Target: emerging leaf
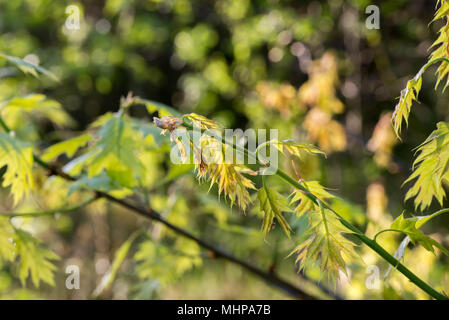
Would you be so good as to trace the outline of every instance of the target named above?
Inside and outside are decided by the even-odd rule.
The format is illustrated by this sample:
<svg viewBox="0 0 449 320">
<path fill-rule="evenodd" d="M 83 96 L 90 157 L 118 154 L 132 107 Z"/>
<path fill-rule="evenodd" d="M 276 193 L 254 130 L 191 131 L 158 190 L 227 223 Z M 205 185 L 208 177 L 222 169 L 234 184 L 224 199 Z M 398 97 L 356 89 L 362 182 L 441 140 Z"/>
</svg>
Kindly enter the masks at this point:
<svg viewBox="0 0 449 320">
<path fill-rule="evenodd" d="M 54 100 L 47 99 L 45 95 L 41 94 L 31 94 L 24 97 L 19 97 L 3 102 L 0 106 L 0 111 L 8 117 L 11 117 L 11 113 L 15 113 L 19 112 L 25 114 L 31 114 L 41 118 L 46 118 L 59 126 L 68 126 L 73 125 L 74 121 L 62 107 L 60 103 Z"/>
<path fill-rule="evenodd" d="M 439 31 L 439 36 L 437 40 L 432 44 L 431 48 L 438 46 L 438 48 L 432 52 L 430 57 L 430 61 L 443 58 L 447 59 L 449 56 L 448 50 L 449 46 L 449 24 L 445 23 Z M 449 12 L 449 3 L 445 0 L 443 1 L 439 1 L 439 7 L 432 22 L 442 19 L 446 18 Z M 449 63 L 443 60 L 437 70 L 438 77 L 437 78 L 436 87 L 438 87 L 439 83 L 448 75 L 449 71 Z M 448 79 L 447 79 L 443 91 L 449 84 Z"/>
<path fill-rule="evenodd" d="M 415 78 L 408 81 L 406 88 L 401 91 L 401 93 L 398 104 L 396 106 L 392 116 L 393 126 L 395 132 L 398 138 L 400 134 L 403 121 L 405 121 L 408 125 L 408 120 L 411 108 L 413 101 L 417 101 L 417 98 L 421 89 L 422 83 L 422 79 L 420 76 L 417 78 Z"/>
<path fill-rule="evenodd" d="M 59 81 L 57 77 L 52 73 L 46 69 L 37 65 L 16 57 L 11 56 L 0 53 L 0 57 L 4 58 L 14 64 L 26 74 L 29 73 L 36 77 L 38 77 L 38 72 L 48 76 L 49 77 L 56 81 Z"/>
<path fill-rule="evenodd" d="M 257 196 L 260 203 L 260 207 L 264 214 L 264 218 L 262 226 L 262 230 L 265 236 L 267 235 L 274 223 L 274 217 L 278 221 L 284 232 L 290 237 L 291 228 L 286 220 L 282 214 L 282 212 L 292 212 L 287 203 L 287 199 L 275 190 L 266 188 L 265 185 L 259 191 Z"/>
<path fill-rule="evenodd" d="M 41 157 L 42 161 L 48 161 L 52 160 L 65 153 L 68 157 L 72 157 L 78 149 L 83 147 L 91 140 L 91 136 L 88 134 L 84 134 L 74 138 L 57 143 L 47 148 L 43 153 Z"/>
<path fill-rule="evenodd" d="M 319 210 L 310 212 L 308 216 L 309 218 L 309 226 L 306 232 L 309 235 L 308 239 L 297 246 L 290 255 L 297 254 L 296 262 L 299 263 L 299 271 L 304 269 L 309 261 L 319 263 L 321 272 L 327 274 L 328 278 L 335 284 L 339 277 L 339 271 L 346 272 L 346 259 L 354 256 L 354 245 L 341 234 L 344 233 L 351 233 L 351 231 L 343 226 L 335 215 L 335 214 L 328 210 L 320 206 Z"/>
<path fill-rule="evenodd" d="M 295 210 L 297 217 L 301 217 L 306 213 L 310 211 L 315 211 L 319 209 L 319 205 L 309 198 L 305 192 L 296 188 L 291 195 L 292 198 L 290 202 L 292 204 L 297 203 L 295 202 L 300 201 L 298 205 L 296 206 Z M 335 198 L 335 196 L 326 191 L 326 189 L 317 181 L 310 181 L 308 182 L 302 182 L 305 188 L 309 190 L 309 193 L 315 196 L 323 201 L 327 199 Z"/>
<path fill-rule="evenodd" d="M 278 150 L 282 153 L 286 150 L 301 159 L 302 152 L 306 152 L 314 154 L 319 154 L 326 155 L 325 153 L 313 145 L 309 144 L 299 143 L 295 142 L 292 140 L 278 140 L 274 139 L 276 140 L 271 140 L 267 142 L 260 144 L 256 150 L 256 153 L 263 147 L 270 144 L 274 145 Z"/>
<path fill-rule="evenodd" d="M 0 132 L 0 167 L 7 166 L 6 172 L 3 176 L 3 187 L 11 187 L 11 192 L 14 199 L 14 204 L 18 203 L 20 199 L 29 194 L 33 186 L 33 180 L 32 169 L 33 159 L 32 148 L 20 141 L 12 135 Z"/>
<path fill-rule="evenodd" d="M 14 230 L 11 225 L 8 219 L 4 217 L 0 217 L 0 262 L 2 258 L 7 261 L 13 261 L 15 257 L 16 251 L 15 246 L 13 240 L 15 236 Z"/>
<path fill-rule="evenodd" d="M 50 260 L 58 260 L 59 258 L 56 254 L 49 250 L 39 246 L 37 239 L 33 238 L 30 233 L 20 230 L 16 230 L 17 239 L 16 241 L 17 251 L 20 256 L 20 260 L 19 277 L 23 285 L 24 284 L 29 274 L 35 287 L 39 287 L 40 280 L 50 285 L 54 286 L 54 280 L 53 273 L 57 268 Z"/>
<path fill-rule="evenodd" d="M 195 113 L 191 113 L 186 115 L 182 118 L 190 119 L 195 127 L 203 129 L 216 129 L 220 128 L 218 124 L 214 121 L 202 116 Z"/>
<path fill-rule="evenodd" d="M 413 244 L 417 242 L 423 246 L 427 250 L 434 253 L 434 247 L 436 247 L 442 251 L 445 254 L 449 256 L 449 252 L 436 241 L 433 239 L 425 235 L 419 230 L 417 228 L 417 224 L 420 219 L 419 217 L 408 218 L 404 218 L 402 213 L 391 225 L 390 229 L 396 230 L 402 232 L 407 235 L 410 239 Z M 418 224 L 419 227 L 423 224 Z"/>
<path fill-rule="evenodd" d="M 141 146 L 141 134 L 134 131 L 129 123 L 129 121 L 119 116 L 115 116 L 108 119 L 99 131 L 99 139 L 89 152 L 73 160 L 63 169 L 72 174 L 79 174 L 83 167 L 87 167 L 89 178 L 99 175 L 104 169 L 109 177 L 124 186 L 129 187 L 133 186 L 137 184 L 137 177 L 143 176 L 144 167 L 140 161 L 136 154 Z"/>
<path fill-rule="evenodd" d="M 413 172 L 410 176 L 404 183 L 416 179 L 415 183 L 409 190 L 406 195 L 406 200 L 416 196 L 415 201 L 415 207 L 423 210 L 432 204 L 431 203 L 434 196 L 441 205 L 445 196 L 445 192 L 442 183 L 449 178 L 448 172 L 449 154 L 449 123 L 439 122 L 436 130 L 432 132 L 430 136 L 417 148 L 418 156 L 415 160 L 413 166 Z"/>
</svg>

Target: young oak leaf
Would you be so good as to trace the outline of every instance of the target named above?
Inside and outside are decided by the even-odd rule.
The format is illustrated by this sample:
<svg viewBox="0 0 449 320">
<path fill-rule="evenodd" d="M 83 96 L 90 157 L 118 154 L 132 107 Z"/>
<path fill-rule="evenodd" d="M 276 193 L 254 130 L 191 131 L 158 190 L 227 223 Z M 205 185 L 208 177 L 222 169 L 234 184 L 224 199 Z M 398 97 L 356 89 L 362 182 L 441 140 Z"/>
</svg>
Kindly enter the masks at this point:
<svg viewBox="0 0 449 320">
<path fill-rule="evenodd" d="M 3 187 L 11 187 L 10 191 L 13 196 L 14 204 L 18 203 L 20 199 L 29 194 L 34 184 L 32 172 L 33 158 L 32 148 L 20 141 L 12 135 L 5 133 L 0 133 L 0 167 L 7 166 L 6 171 L 3 176 Z"/>
<path fill-rule="evenodd" d="M 138 139 L 142 134 L 136 133 L 126 119 L 119 116 L 115 116 L 108 119 L 99 131 L 99 139 L 87 153 L 69 162 L 64 168 L 65 171 L 74 174 L 79 174 L 84 167 L 86 167 L 89 178 L 99 175 L 104 170 L 108 175 L 112 179 L 124 186 L 129 187 L 133 186 L 137 184 L 137 177 L 143 176 L 144 167 L 137 156 L 137 152 L 141 146 Z"/>
<path fill-rule="evenodd" d="M 220 127 L 217 122 L 214 121 L 203 116 L 199 115 L 195 113 L 189 113 L 191 114 L 184 115 L 183 118 L 189 119 L 193 124 L 195 127 L 203 129 L 219 129 Z"/>
<path fill-rule="evenodd" d="M 449 73 L 449 24 L 447 22 L 439 31 L 439 38 L 432 44 L 431 48 L 438 46 L 438 48 L 432 52 L 428 62 L 421 69 L 414 78 L 408 81 L 405 89 L 401 91 L 401 95 L 392 117 L 393 125 L 396 134 L 399 139 L 402 124 L 404 120 L 408 125 L 408 119 L 413 101 L 417 101 L 417 98 L 421 89 L 422 81 L 422 75 L 430 65 L 441 61 L 440 65 L 437 70 L 438 77 L 437 75 L 436 88 L 439 84 Z M 446 18 L 449 12 L 449 2 L 445 1 L 438 1 L 437 5 L 439 7 L 432 22 L 444 18 Z M 449 84 L 449 77 L 444 87 L 444 90 Z"/>
<path fill-rule="evenodd" d="M 40 94 L 32 94 L 22 97 L 17 97 L 4 102 L 0 106 L 0 111 L 7 116 L 13 112 L 18 112 L 35 115 L 37 117 L 48 119 L 59 126 L 68 126 L 73 125 L 74 121 L 70 116 L 63 108 L 60 103 L 54 100 L 47 99 L 46 95 Z"/>
<path fill-rule="evenodd" d="M 59 79 L 53 73 L 42 67 L 19 58 L 7 55 L 0 53 L 0 57 L 4 58 L 5 59 L 14 64 L 26 74 L 31 74 L 36 77 L 38 77 L 38 73 L 44 74 L 52 79 L 57 82 L 59 82 Z"/>
<path fill-rule="evenodd" d="M 14 230 L 9 221 L 7 217 L 0 217 L 0 258 L 10 262 L 14 260 L 16 251 L 15 246 L 13 240 L 15 235 Z"/>
<path fill-rule="evenodd" d="M 439 36 L 436 41 L 432 44 L 431 48 L 438 46 L 438 48 L 434 51 L 432 53 L 430 57 L 430 61 L 438 59 L 445 59 L 449 58 L 449 24 L 445 23 L 439 31 Z M 449 3 L 446 1 L 439 1 L 438 3 L 440 6 L 436 13 L 434 19 L 431 21 L 433 22 L 446 17 L 449 13 Z M 449 71 L 449 63 L 443 60 L 437 70 L 437 80 L 435 88 L 438 87 L 439 83 L 448 75 Z M 449 84 L 449 79 L 447 79 L 443 91 Z"/>
<path fill-rule="evenodd" d="M 309 236 L 308 239 L 299 244 L 289 255 L 297 254 L 296 263 L 299 263 L 299 271 L 303 270 L 309 262 L 319 263 L 320 269 L 322 273 L 327 275 L 329 279 L 335 284 L 339 277 L 339 272 L 342 271 L 346 274 L 346 260 L 354 255 L 353 243 L 346 239 L 342 233 L 351 233 L 351 231 L 342 225 L 334 213 L 320 206 L 319 210 L 312 211 L 308 213 L 309 222 L 309 226 L 305 234 Z"/>
<path fill-rule="evenodd" d="M 39 287 L 40 281 L 42 281 L 50 285 L 54 286 L 54 271 L 58 268 L 50 260 L 59 260 L 59 258 L 56 254 L 49 250 L 39 246 L 39 242 L 28 233 L 22 230 L 16 229 L 16 242 L 17 252 L 20 257 L 19 277 L 23 285 L 30 274 L 33 283 L 35 287 Z"/>
<path fill-rule="evenodd" d="M 423 217 L 404 218 L 402 213 L 391 225 L 390 229 L 401 232 L 407 235 L 410 239 L 412 243 L 419 243 L 427 250 L 434 253 L 434 247 L 438 248 L 441 251 L 445 254 L 449 256 L 449 252 L 440 244 L 435 240 L 425 235 L 422 231 L 418 230 L 418 227 L 422 226 L 423 223 L 418 223 Z"/>
<path fill-rule="evenodd" d="M 422 77 L 420 76 L 412 79 L 407 82 L 406 88 L 401 91 L 401 94 L 392 116 L 393 127 L 396 134 L 399 139 L 403 121 L 408 125 L 408 120 L 412 105 L 413 101 L 417 101 L 417 98 L 421 89 L 422 83 Z"/>
<path fill-rule="evenodd" d="M 303 190 L 295 189 L 291 195 L 290 205 L 299 201 L 299 203 L 296 207 L 295 210 L 297 217 L 301 217 L 306 213 L 310 211 L 319 210 L 319 205 L 307 196 L 307 195 Z M 317 181 L 311 181 L 307 182 L 302 182 L 306 189 L 308 189 L 310 194 L 311 194 L 323 201 L 327 199 L 335 198 L 335 196 L 331 194 Z"/>
<path fill-rule="evenodd" d="M 262 227 L 263 234 L 266 236 L 270 230 L 273 225 L 275 217 L 286 234 L 289 238 L 290 236 L 291 228 L 286 220 L 282 214 L 282 212 L 292 212 L 287 203 L 287 199 L 279 193 L 273 189 L 269 189 L 264 185 L 258 192 L 257 197 L 260 203 L 260 207 L 264 214 L 264 217 Z"/>
<path fill-rule="evenodd" d="M 446 194 L 442 184 L 444 180 L 448 180 L 449 176 L 449 123 L 439 122 L 436 129 L 421 145 L 417 147 L 418 156 L 413 163 L 413 172 L 404 184 L 412 180 L 416 179 L 415 183 L 408 191 L 406 195 L 405 200 L 409 199 L 416 196 L 415 201 L 415 207 L 423 210 L 430 206 L 434 196 L 441 205 Z"/>
<path fill-rule="evenodd" d="M 83 147 L 93 138 L 88 134 L 82 134 L 82 135 L 54 144 L 46 149 L 44 151 L 41 157 L 42 161 L 48 161 L 52 160 L 65 153 L 68 157 L 72 157 L 78 149 Z"/>
<path fill-rule="evenodd" d="M 404 219 L 402 215 L 397 220 L 393 222 L 397 224 L 394 229 L 401 231 L 400 229 L 395 229 L 398 227 L 405 227 L 405 229 L 410 229 L 411 232 L 416 233 L 414 229 L 418 229 L 420 228 L 429 221 L 443 213 L 447 213 L 448 212 L 444 209 L 431 214 L 426 216 L 420 216 L 409 218 Z M 407 232 L 407 235 L 401 242 L 399 246 L 393 255 L 396 259 L 400 261 L 404 255 L 408 245 L 412 240 Z M 432 239 L 427 239 L 423 242 L 430 247 L 430 248 L 433 253 L 433 247 L 435 246 L 441 250 L 440 244 Z M 393 269 L 394 268 L 390 265 L 386 273 L 385 272 L 384 280 L 388 277 Z M 421 239 L 422 235 L 418 235 L 418 239 L 414 239 L 413 241 L 417 241 Z M 442 252 L 447 254 L 447 250 L 443 248 Z M 409 223 L 410 219 L 413 223 Z M 419 233 L 421 231 L 415 230 Z M 402 220 L 406 220 L 405 222 Z M 393 229 L 393 225 L 391 228 Z"/>
<path fill-rule="evenodd" d="M 325 152 L 314 146 L 314 145 L 302 143 L 298 143 L 290 139 L 286 140 L 280 140 L 274 139 L 261 144 L 260 144 L 256 150 L 257 154 L 261 148 L 271 144 L 282 153 L 286 150 L 301 159 L 302 152 L 306 152 L 314 154 L 321 154 L 326 156 Z"/>
</svg>

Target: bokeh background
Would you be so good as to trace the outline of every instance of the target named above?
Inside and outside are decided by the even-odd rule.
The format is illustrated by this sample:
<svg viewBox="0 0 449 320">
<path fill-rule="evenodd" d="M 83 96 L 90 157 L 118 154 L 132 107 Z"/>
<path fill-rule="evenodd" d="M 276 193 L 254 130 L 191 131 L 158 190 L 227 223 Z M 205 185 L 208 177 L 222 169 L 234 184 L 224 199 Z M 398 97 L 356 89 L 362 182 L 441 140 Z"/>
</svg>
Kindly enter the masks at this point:
<svg viewBox="0 0 449 320">
<path fill-rule="evenodd" d="M 403 202 L 407 187 L 400 186 L 410 173 L 414 149 L 433 131 L 436 122 L 448 120 L 448 95 L 435 88 L 432 71 L 425 76 L 419 104 L 415 103 L 403 141 L 397 140 L 391 130 L 390 118 L 400 92 L 426 60 L 440 23 L 429 24 L 433 17 L 436 1 L 416 0 L 364 1 L 360 0 L 305 1 L 271 0 L 89 0 L 76 2 L 43 0 L 0 0 L 0 52 L 38 63 L 58 76 L 60 83 L 45 77 L 28 77 L 6 62 L 0 60 L 0 100 L 36 92 L 58 101 L 74 120 L 69 129 L 61 129 L 46 121 L 38 121 L 34 126 L 18 122 L 15 129 L 42 147 L 85 130 L 101 114 L 118 111 L 120 98 L 128 93 L 167 104 L 184 113 L 194 112 L 211 118 L 230 128 L 278 128 L 281 136 L 314 143 L 327 152 L 328 158 L 311 157 L 296 162 L 304 178 L 318 180 L 343 198 L 338 205 L 351 220 L 369 233 L 387 226 L 405 209 L 416 214 L 412 202 Z M 102 202 L 92 205 L 75 215 L 30 222 L 29 227 L 61 256 L 55 286 L 24 287 L 10 275 L 15 271 L 5 264 L 0 265 L 0 298 L 32 298 L 83 299 L 89 297 L 112 263 L 115 251 L 137 227 L 145 224 L 151 237 L 146 253 L 149 258 L 147 266 L 137 266 L 132 254 L 138 247 L 133 248 L 121 267 L 114 282 L 100 297 L 105 299 L 198 298 L 290 298 L 236 267 L 214 259 L 187 241 L 180 240 L 159 226 L 146 222 L 117 207 Z M 168 167 L 161 152 L 155 152 L 152 158 L 154 173 L 149 179 L 151 203 L 172 221 L 264 268 L 272 268 L 301 287 L 295 272 L 294 259 L 284 259 L 295 245 L 276 230 L 265 242 L 260 233 L 260 217 L 251 210 L 245 215 L 218 198 L 214 189 L 208 194 L 206 185 L 197 185 L 192 175 L 181 175 Z M 366 265 L 379 265 L 382 277 L 387 268 L 373 253 L 360 248 L 365 264 L 355 263 L 350 266 L 350 280 L 342 279 L 336 290 L 347 298 L 426 298 L 423 294 L 394 272 L 380 289 L 369 290 L 365 287 Z M 404 261 L 420 276 L 442 289 L 448 260 L 438 254 L 434 255 L 418 247 L 411 247 Z M 65 286 L 65 265 L 78 264 L 81 270 L 81 290 L 67 290 Z M 449 217 L 442 217 L 425 229 L 447 246 Z M 380 8 L 380 30 L 367 30 L 365 8 L 373 4 Z M 80 30 L 69 30 L 66 25 L 68 5 L 77 5 L 81 12 Z M 385 235 L 383 244 L 393 253 L 401 239 L 398 235 Z M 150 122 L 153 117 L 143 107 L 132 110 L 134 116 Z M 65 196 L 53 191 L 48 196 L 54 208 Z M 0 206 L 5 210 L 12 208 L 7 193 L 3 191 Z M 312 270 L 308 276 L 318 280 L 320 275 Z M 295 222 L 300 235 L 302 224 Z"/>
</svg>

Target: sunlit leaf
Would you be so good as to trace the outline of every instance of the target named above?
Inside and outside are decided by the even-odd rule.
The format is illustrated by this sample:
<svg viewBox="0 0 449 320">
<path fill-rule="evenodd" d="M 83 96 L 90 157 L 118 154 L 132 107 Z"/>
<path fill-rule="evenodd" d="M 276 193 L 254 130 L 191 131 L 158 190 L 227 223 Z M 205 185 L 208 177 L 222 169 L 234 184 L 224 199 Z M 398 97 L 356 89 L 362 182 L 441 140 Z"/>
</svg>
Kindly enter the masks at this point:
<svg viewBox="0 0 449 320">
<path fill-rule="evenodd" d="M 19 277 L 23 285 L 30 274 L 34 287 L 39 287 L 40 280 L 50 285 L 54 286 L 54 272 L 57 268 L 50 260 L 58 260 L 59 258 L 56 254 L 51 251 L 40 246 L 37 240 L 28 233 L 21 230 L 16 230 L 17 240 L 16 239 L 17 252 L 20 257 Z"/>
<path fill-rule="evenodd" d="M 262 226 L 262 230 L 265 236 L 266 236 L 271 229 L 273 225 L 275 219 L 280 225 L 285 233 L 290 236 L 291 229 L 288 223 L 281 212 L 289 212 L 293 211 L 289 208 L 288 203 L 286 198 L 276 191 L 272 189 L 268 189 L 265 185 L 260 189 L 259 189 L 257 197 L 260 203 L 260 207 L 264 214 L 264 217 Z"/>
<path fill-rule="evenodd" d="M 73 125 L 74 121 L 66 111 L 62 108 L 61 104 L 54 100 L 47 99 L 46 95 L 40 94 L 31 94 L 23 97 L 16 97 L 10 100 L 3 102 L 0 106 L 0 112 L 7 115 L 8 112 L 17 111 L 34 115 L 41 118 L 45 118 L 60 126 L 68 126 Z"/>
<path fill-rule="evenodd" d="M 124 186 L 129 187 L 136 185 L 138 177 L 143 175 L 144 171 L 144 167 L 140 161 L 136 154 L 141 147 L 141 134 L 134 131 L 128 121 L 119 116 L 115 116 L 108 119 L 98 133 L 99 139 L 88 152 L 73 160 L 63 168 L 68 172 L 74 174 L 79 174 L 83 168 L 86 168 L 89 178 L 99 175 L 104 169 L 109 177 Z"/>
<path fill-rule="evenodd" d="M 290 255 L 297 254 L 296 262 L 299 263 L 299 270 L 305 269 L 307 263 L 314 262 L 319 264 L 321 272 L 326 275 L 334 284 L 339 278 L 339 272 L 342 271 L 346 273 L 346 260 L 354 256 L 353 243 L 344 237 L 342 233 L 351 233 L 351 231 L 344 227 L 337 218 L 334 213 L 320 206 L 319 210 L 308 212 L 309 226 L 305 234 L 309 237 L 295 248 Z"/>
<path fill-rule="evenodd" d="M 443 187 L 443 181 L 448 179 L 449 149 L 449 123 L 439 122 L 436 130 L 432 132 L 430 136 L 417 148 L 418 155 L 413 164 L 413 172 L 405 183 L 416 179 L 415 183 L 409 190 L 406 195 L 406 200 L 416 196 L 415 201 L 415 207 L 423 210 L 430 206 L 434 196 L 441 205 L 446 194 Z"/>
<path fill-rule="evenodd" d="M 417 101 L 417 98 L 421 89 L 422 82 L 422 78 L 418 77 L 408 81 L 406 88 L 401 91 L 401 94 L 392 116 L 393 126 L 395 132 L 398 137 L 400 136 L 403 120 L 408 125 L 408 120 L 411 108 L 413 101 Z"/>
<path fill-rule="evenodd" d="M 11 62 L 21 69 L 25 74 L 29 73 L 36 77 L 38 76 L 38 72 L 45 75 L 49 77 L 55 81 L 59 81 L 57 77 L 52 73 L 46 69 L 42 67 L 26 61 L 22 59 L 0 53 L 0 57 L 1 57 Z"/>
<path fill-rule="evenodd" d="M 417 223 L 420 219 L 418 217 L 408 218 L 404 218 L 402 213 L 392 224 L 390 228 L 394 230 L 400 231 L 407 235 L 410 239 L 412 243 L 418 243 L 424 247 L 427 250 L 433 253 L 435 247 L 441 250 L 445 254 L 449 256 L 449 252 L 436 241 L 428 236 L 424 235 L 424 233 L 417 229 Z"/>
<path fill-rule="evenodd" d="M 298 143 L 292 140 L 279 140 L 275 139 L 261 144 L 258 147 L 256 151 L 257 152 L 263 147 L 270 145 L 275 146 L 282 154 L 286 150 L 301 159 L 303 152 L 314 154 L 319 154 L 326 155 L 325 153 L 313 145 L 309 144 L 302 143 Z"/>
<path fill-rule="evenodd" d="M 15 238 L 14 230 L 11 225 L 7 218 L 0 217 L 0 262 L 2 258 L 7 261 L 14 261 L 16 251 L 13 239 Z"/>
<path fill-rule="evenodd" d="M 47 161 L 52 160 L 65 153 L 69 158 L 73 156 L 78 149 L 83 147 L 91 140 L 91 136 L 88 134 L 83 134 L 81 135 L 55 144 L 45 149 L 41 157 L 42 160 Z"/>
<path fill-rule="evenodd" d="M 4 173 L 2 187 L 11 187 L 11 193 L 14 199 L 14 203 L 16 204 L 25 196 L 27 196 L 33 187 L 33 177 L 32 173 L 33 157 L 32 148 L 19 140 L 10 134 L 0 132 L 0 167 L 7 166 L 6 172 Z"/>
<path fill-rule="evenodd" d="M 307 195 L 303 190 L 295 189 L 291 195 L 291 205 L 299 201 L 299 204 L 296 206 L 295 211 L 298 217 L 300 217 L 306 213 L 313 210 L 318 210 L 319 206 L 316 202 L 311 199 Z M 336 197 L 331 194 L 317 181 L 309 181 L 307 182 L 301 182 L 308 191 L 309 189 L 309 193 L 322 200 L 322 201 Z"/>
</svg>

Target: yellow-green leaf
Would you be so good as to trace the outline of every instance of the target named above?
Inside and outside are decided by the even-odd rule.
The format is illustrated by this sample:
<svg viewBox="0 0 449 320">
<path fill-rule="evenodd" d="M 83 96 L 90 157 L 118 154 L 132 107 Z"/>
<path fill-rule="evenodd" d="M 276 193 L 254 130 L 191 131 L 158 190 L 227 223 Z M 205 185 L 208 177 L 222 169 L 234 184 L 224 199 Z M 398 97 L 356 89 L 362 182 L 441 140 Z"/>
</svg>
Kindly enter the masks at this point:
<svg viewBox="0 0 449 320">
<path fill-rule="evenodd" d="M 142 134 L 134 131 L 129 121 L 117 115 L 108 119 L 99 131 L 99 139 L 86 154 L 74 159 L 64 167 L 64 170 L 73 174 L 79 174 L 83 168 L 86 168 L 89 178 L 99 175 L 104 170 L 110 178 L 127 187 L 131 187 L 137 185 L 137 178 L 143 176 L 144 172 L 144 168 L 137 155 L 138 152 L 142 146 Z"/>
<path fill-rule="evenodd" d="M 271 228 L 273 224 L 275 218 L 279 223 L 285 233 L 290 236 L 291 229 L 288 223 L 281 212 L 292 212 L 287 203 L 287 199 L 282 195 L 273 189 L 269 189 L 265 186 L 259 190 L 257 197 L 260 203 L 260 207 L 264 214 L 264 217 L 262 226 L 262 230 L 265 236 L 267 235 Z"/>
<path fill-rule="evenodd" d="M 291 195 L 291 199 L 290 204 L 293 204 L 299 201 L 299 204 L 296 206 L 295 211 L 298 217 L 300 217 L 306 213 L 313 210 L 317 210 L 319 207 L 312 199 L 311 200 L 303 190 L 295 189 Z M 335 197 L 335 196 L 331 194 L 317 181 L 309 181 L 307 182 L 302 182 L 305 188 L 309 190 L 309 193 L 317 197 L 323 201 L 327 199 L 331 199 Z"/>
<path fill-rule="evenodd" d="M 72 157 L 78 149 L 85 146 L 87 142 L 91 140 L 91 136 L 88 134 L 83 134 L 83 135 L 57 143 L 45 149 L 41 157 L 42 161 L 48 161 L 52 160 L 65 153 L 68 157 Z"/>
<path fill-rule="evenodd" d="M 260 144 L 256 150 L 256 153 L 258 153 L 260 149 L 265 146 L 270 144 L 274 146 L 282 153 L 286 150 L 299 158 L 301 158 L 303 152 L 315 154 L 321 154 L 326 156 L 325 152 L 314 146 L 314 145 L 302 143 L 298 143 L 292 140 L 280 140 L 274 139 L 261 144 Z"/>
<path fill-rule="evenodd" d="M 309 212 L 309 226 L 306 232 L 308 239 L 299 244 L 289 255 L 297 254 L 296 262 L 299 263 L 299 270 L 304 269 L 308 263 L 312 263 L 319 264 L 321 272 L 327 275 L 329 279 L 335 284 L 339 277 L 339 272 L 342 271 L 346 273 L 346 260 L 355 256 L 353 243 L 346 239 L 342 233 L 351 233 L 351 231 L 344 227 L 340 222 L 334 213 L 320 206 L 319 210 Z"/>
<path fill-rule="evenodd" d="M 0 132 L 0 167 L 7 166 L 6 171 L 3 177 L 3 187 L 10 187 L 14 199 L 14 203 L 17 204 L 23 197 L 28 195 L 34 185 L 32 172 L 33 158 L 32 148 L 23 143 L 10 134 Z"/>
<path fill-rule="evenodd" d="M 393 126 L 395 132 L 398 137 L 400 137 L 401 127 L 402 129 L 402 124 L 405 120 L 406 125 L 408 125 L 408 120 L 411 108 L 413 101 L 417 101 L 417 98 L 421 89 L 422 81 L 421 77 L 416 78 L 408 80 L 406 88 L 401 91 L 401 94 L 392 116 Z"/>
<path fill-rule="evenodd" d="M 16 238 L 17 253 L 20 257 L 19 277 L 23 285 L 30 274 L 34 287 L 39 287 L 40 281 L 42 281 L 50 285 L 54 286 L 54 272 L 57 268 L 50 260 L 57 260 L 60 258 L 53 252 L 40 246 L 37 240 L 28 233 L 24 231 L 16 229 L 17 240 Z"/>
<path fill-rule="evenodd" d="M 448 171 L 449 159 L 449 123 L 439 122 L 436 130 L 432 132 L 430 136 L 417 148 L 418 156 L 415 160 L 413 166 L 413 172 L 405 182 L 406 183 L 412 180 L 416 180 L 414 184 L 408 191 L 406 195 L 406 200 L 415 196 L 415 207 L 423 210 L 430 206 L 434 196 L 441 205 L 446 194 L 443 187 L 443 180 L 447 180 L 449 177 Z"/>
<path fill-rule="evenodd" d="M 443 247 L 435 240 L 423 234 L 424 233 L 417 229 L 417 222 L 419 221 L 419 217 L 408 218 L 404 218 L 402 213 L 391 225 L 390 229 L 394 230 L 399 231 L 409 236 L 410 240 L 414 243 L 418 242 L 420 244 L 427 250 L 433 253 L 434 251 L 434 247 L 436 247 L 442 251 L 445 254 L 449 256 L 449 252 Z M 419 227 L 422 223 L 418 225 Z"/>
<path fill-rule="evenodd" d="M 0 106 L 0 110 L 4 115 L 13 110 L 36 115 L 37 117 L 46 118 L 48 119 L 57 125 L 62 126 L 68 126 L 73 125 L 74 121 L 62 107 L 60 103 L 54 100 L 48 99 L 44 94 L 31 94 L 23 97 L 17 97 L 4 102 Z"/>
<path fill-rule="evenodd" d="M 13 240 L 15 235 L 14 230 L 11 225 L 8 219 L 4 217 L 0 217 L 0 258 L 1 258 L 7 261 L 13 261 L 15 257 L 15 246 Z"/>
</svg>

